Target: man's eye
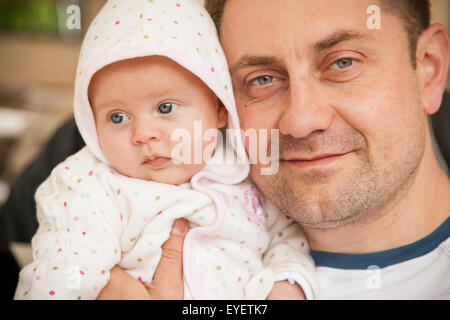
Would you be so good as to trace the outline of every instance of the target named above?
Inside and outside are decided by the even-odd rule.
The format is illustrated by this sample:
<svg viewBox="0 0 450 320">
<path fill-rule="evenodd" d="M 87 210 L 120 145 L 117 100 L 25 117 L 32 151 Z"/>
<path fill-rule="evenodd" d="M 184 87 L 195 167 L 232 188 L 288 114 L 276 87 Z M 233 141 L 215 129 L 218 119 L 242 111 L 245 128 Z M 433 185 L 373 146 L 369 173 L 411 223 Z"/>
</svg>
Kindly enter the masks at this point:
<svg viewBox="0 0 450 320">
<path fill-rule="evenodd" d="M 274 77 L 266 75 L 259 77 L 251 81 L 251 84 L 254 85 L 266 85 L 272 83 L 274 81 Z"/>
<path fill-rule="evenodd" d="M 339 69 L 346 69 L 352 66 L 355 60 L 351 58 L 343 58 L 336 61 L 332 64 L 332 66 L 336 66 Z"/>
<path fill-rule="evenodd" d="M 113 113 L 110 117 L 111 121 L 115 124 L 118 124 L 127 121 L 131 120 L 130 119 L 126 114 L 119 112 L 115 113 Z"/>
<path fill-rule="evenodd" d="M 159 104 L 158 111 L 162 114 L 168 114 L 173 111 L 177 109 L 179 106 L 177 104 L 173 103 L 164 103 L 160 105 Z"/>
</svg>

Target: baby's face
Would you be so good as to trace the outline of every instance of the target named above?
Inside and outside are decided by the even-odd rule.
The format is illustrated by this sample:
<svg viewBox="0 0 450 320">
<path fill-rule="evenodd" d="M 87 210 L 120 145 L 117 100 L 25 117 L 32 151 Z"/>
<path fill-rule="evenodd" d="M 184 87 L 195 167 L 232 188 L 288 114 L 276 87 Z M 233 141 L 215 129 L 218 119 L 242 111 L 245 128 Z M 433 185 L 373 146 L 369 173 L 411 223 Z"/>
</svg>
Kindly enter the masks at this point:
<svg viewBox="0 0 450 320">
<path fill-rule="evenodd" d="M 100 145 L 106 158 L 114 169 L 123 174 L 134 178 L 171 184 L 181 184 L 189 181 L 193 175 L 201 170 L 208 159 L 204 159 L 203 149 L 210 149 L 211 140 L 203 142 L 197 133 L 196 137 L 201 148 L 194 149 L 194 121 L 201 121 L 201 137 L 206 130 L 223 127 L 227 121 L 226 109 L 219 103 L 216 97 L 203 82 L 194 75 L 168 58 L 155 56 L 121 61 L 111 64 L 100 70 L 92 78 L 89 89 L 89 98 L 94 115 Z M 178 165 L 172 162 L 172 154 L 172 150 L 176 145 L 179 150 L 181 140 L 171 140 L 172 132 L 177 129 L 184 129 L 190 136 L 190 164 L 182 163 Z M 194 151 L 198 152 L 202 153 L 203 163 L 194 164 Z"/>
</svg>

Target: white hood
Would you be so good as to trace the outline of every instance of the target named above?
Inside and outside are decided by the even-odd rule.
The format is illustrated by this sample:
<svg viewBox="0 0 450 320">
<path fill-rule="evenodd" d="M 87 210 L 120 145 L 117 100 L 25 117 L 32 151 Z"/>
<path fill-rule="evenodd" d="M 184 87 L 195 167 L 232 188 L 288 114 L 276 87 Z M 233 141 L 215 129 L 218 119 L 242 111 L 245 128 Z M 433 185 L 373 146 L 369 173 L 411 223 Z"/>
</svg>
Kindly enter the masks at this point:
<svg viewBox="0 0 450 320">
<path fill-rule="evenodd" d="M 75 83 L 74 111 L 75 119 L 82 137 L 89 148 L 100 160 L 107 162 L 100 147 L 93 115 L 88 98 L 88 87 L 93 74 L 107 65 L 117 61 L 145 56 L 158 55 L 168 57 L 200 78 L 216 95 L 222 102 L 228 111 L 229 117 L 228 128 L 239 129 L 239 125 L 227 63 L 219 42 L 214 23 L 205 9 L 195 0 L 110 0 L 103 7 L 90 26 L 83 42 L 79 58 Z M 248 176 L 249 166 L 242 140 L 240 130 L 235 130 L 237 144 L 227 144 L 226 153 L 235 153 L 240 164 L 234 165 L 213 164 L 220 155 L 221 146 L 217 145 L 216 154 L 201 171 L 192 178 L 193 186 L 202 178 L 229 184 L 239 183 Z"/>
</svg>

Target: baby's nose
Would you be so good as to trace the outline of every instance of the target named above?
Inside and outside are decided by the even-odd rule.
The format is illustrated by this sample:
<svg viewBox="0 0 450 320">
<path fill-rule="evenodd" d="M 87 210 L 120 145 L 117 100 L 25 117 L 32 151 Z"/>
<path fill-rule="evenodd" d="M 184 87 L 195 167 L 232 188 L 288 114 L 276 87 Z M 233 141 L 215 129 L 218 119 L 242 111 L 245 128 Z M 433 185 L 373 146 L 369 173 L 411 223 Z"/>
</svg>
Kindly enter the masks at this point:
<svg viewBox="0 0 450 320">
<path fill-rule="evenodd" d="M 150 142 L 151 141 L 156 141 L 162 138 L 162 131 L 157 124 L 149 122 L 142 121 L 138 121 L 134 124 L 133 133 L 133 143 L 137 145 Z"/>
</svg>

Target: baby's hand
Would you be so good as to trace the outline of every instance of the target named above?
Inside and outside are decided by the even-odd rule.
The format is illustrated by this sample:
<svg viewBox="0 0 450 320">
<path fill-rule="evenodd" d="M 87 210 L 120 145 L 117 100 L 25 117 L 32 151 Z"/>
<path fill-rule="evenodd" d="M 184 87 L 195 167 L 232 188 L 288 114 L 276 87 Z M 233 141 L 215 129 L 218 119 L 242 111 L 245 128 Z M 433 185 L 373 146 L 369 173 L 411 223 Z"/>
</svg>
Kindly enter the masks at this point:
<svg viewBox="0 0 450 320">
<path fill-rule="evenodd" d="M 286 280 L 284 281 L 275 282 L 272 290 L 268 296 L 266 300 L 307 300 L 302 289 L 296 282 L 292 285 Z"/>
</svg>

